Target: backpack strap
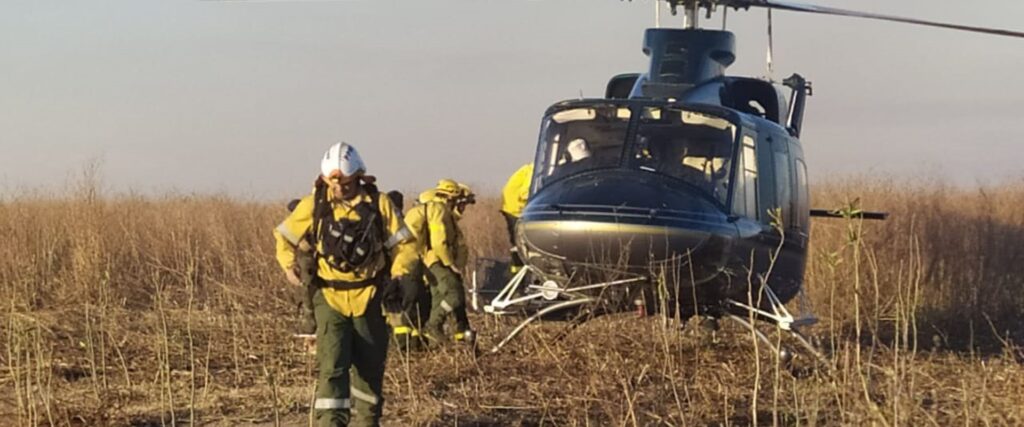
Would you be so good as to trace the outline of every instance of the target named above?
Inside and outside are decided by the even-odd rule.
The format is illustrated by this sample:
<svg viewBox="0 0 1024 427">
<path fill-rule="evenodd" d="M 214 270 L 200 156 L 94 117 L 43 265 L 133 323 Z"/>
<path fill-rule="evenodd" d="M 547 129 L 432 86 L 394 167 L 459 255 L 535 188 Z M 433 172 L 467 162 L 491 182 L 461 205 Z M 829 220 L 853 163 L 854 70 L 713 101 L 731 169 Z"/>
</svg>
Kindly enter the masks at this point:
<svg viewBox="0 0 1024 427">
<path fill-rule="evenodd" d="M 385 268 L 390 269 L 392 261 L 390 254 L 390 248 L 386 247 L 387 235 L 380 206 L 380 199 L 383 193 L 378 190 L 376 186 L 371 184 L 368 189 L 371 197 L 371 207 L 374 214 L 374 227 L 378 235 L 377 237 L 378 241 L 381 245 L 381 249 L 386 261 Z"/>
<path fill-rule="evenodd" d="M 322 255 L 319 248 L 321 240 L 320 231 L 323 220 L 331 213 L 330 205 L 327 199 L 327 185 L 322 179 L 318 178 L 315 184 L 314 195 L 314 205 L 310 235 L 309 235 L 313 248 L 314 260 L 318 263 L 319 259 Z"/>
</svg>

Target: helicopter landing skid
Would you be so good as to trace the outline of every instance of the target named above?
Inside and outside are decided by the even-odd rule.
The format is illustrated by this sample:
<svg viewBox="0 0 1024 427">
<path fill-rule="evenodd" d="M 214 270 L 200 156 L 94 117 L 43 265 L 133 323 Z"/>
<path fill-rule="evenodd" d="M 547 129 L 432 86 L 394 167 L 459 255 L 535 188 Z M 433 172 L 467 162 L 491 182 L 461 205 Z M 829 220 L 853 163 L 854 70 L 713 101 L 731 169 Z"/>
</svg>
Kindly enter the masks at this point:
<svg viewBox="0 0 1024 427">
<path fill-rule="evenodd" d="M 586 291 L 599 291 L 613 286 L 626 285 L 646 281 L 645 277 L 639 276 L 631 278 L 579 286 L 562 286 L 554 280 L 546 280 L 540 284 L 528 284 L 524 286 L 524 282 L 531 272 L 539 277 L 543 277 L 533 268 L 529 266 L 524 266 L 511 278 L 506 286 L 487 304 L 482 307 L 484 312 L 497 315 L 509 314 L 513 312 L 510 308 L 517 306 L 523 306 L 534 301 L 544 300 L 551 301 L 567 296 L 573 301 L 583 298 L 580 293 Z M 556 303 L 552 306 L 562 305 L 560 303 Z M 551 307 L 546 307 L 542 310 L 546 310 Z"/>
<path fill-rule="evenodd" d="M 774 342 L 766 335 L 756 327 L 756 325 L 749 319 L 733 314 L 728 314 L 727 318 L 734 320 L 745 328 L 749 330 L 762 342 L 778 354 L 780 360 L 788 365 L 792 362 L 794 355 L 791 351 L 780 343 Z M 817 361 L 825 366 L 829 366 L 828 359 L 802 334 L 796 328 L 784 329 L 778 328 L 788 333 L 800 346 L 814 357 Z"/>
<path fill-rule="evenodd" d="M 805 306 L 807 301 L 802 289 L 800 292 L 800 302 L 802 317 L 796 318 L 793 316 L 777 296 L 768 286 L 763 286 L 763 291 L 771 310 L 770 312 L 760 309 L 749 304 L 726 298 L 725 303 L 751 313 L 776 325 L 782 330 L 791 331 L 794 327 L 808 326 L 817 323 L 818 319 L 809 313 Z"/>
<path fill-rule="evenodd" d="M 488 304 L 482 306 L 484 312 L 496 315 L 504 315 L 526 311 L 527 306 L 538 303 L 547 304 L 521 322 L 498 344 L 490 351 L 493 353 L 498 351 L 515 337 L 529 324 L 549 314 L 570 308 L 597 302 L 600 297 L 586 296 L 584 292 L 599 293 L 605 289 L 616 286 L 626 285 L 645 281 L 646 278 L 642 276 L 599 283 L 576 286 L 563 286 L 553 280 L 546 280 L 540 284 L 524 284 L 532 272 L 538 277 L 543 277 L 540 273 L 530 266 L 523 266 L 495 296 Z M 522 307 L 524 310 L 516 310 L 515 307 Z"/>
<path fill-rule="evenodd" d="M 745 317 L 729 312 L 726 317 L 735 321 L 751 331 L 756 337 L 779 355 L 780 359 L 788 364 L 792 361 L 794 354 L 779 343 L 773 342 L 762 332 L 758 329 L 754 322 L 755 319 L 762 319 L 774 324 L 779 330 L 787 332 L 793 339 L 819 362 L 827 366 L 829 360 L 797 329 L 803 326 L 808 326 L 817 323 L 817 318 L 813 316 L 807 306 L 806 296 L 802 289 L 799 294 L 799 301 L 801 317 L 795 318 L 783 304 L 777 296 L 768 286 L 762 288 L 772 311 L 761 310 L 751 305 L 727 299 L 726 304 L 743 309 L 749 316 Z"/>
<path fill-rule="evenodd" d="M 596 300 L 586 297 L 566 301 L 544 308 L 523 321 L 499 343 L 491 349 L 491 353 L 496 353 L 505 345 L 509 342 L 530 323 L 546 315 L 560 310 L 593 302 Z"/>
</svg>

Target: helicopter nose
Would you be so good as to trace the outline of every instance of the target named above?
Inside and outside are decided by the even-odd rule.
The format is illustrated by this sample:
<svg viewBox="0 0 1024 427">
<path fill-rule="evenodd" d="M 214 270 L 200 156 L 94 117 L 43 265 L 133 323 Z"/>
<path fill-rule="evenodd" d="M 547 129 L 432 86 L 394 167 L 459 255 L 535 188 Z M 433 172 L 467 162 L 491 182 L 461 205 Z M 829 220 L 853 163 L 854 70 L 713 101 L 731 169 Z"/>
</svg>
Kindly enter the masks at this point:
<svg viewBox="0 0 1024 427">
<path fill-rule="evenodd" d="M 710 257 L 707 261 L 716 264 L 723 255 L 721 247 L 735 231 L 723 209 L 716 205 L 713 195 L 701 193 L 700 189 L 641 171 L 617 171 L 598 171 L 557 181 L 545 186 L 532 197 L 521 218 L 517 230 L 526 255 L 581 264 L 595 264 L 605 267 L 649 267 L 652 263 L 696 257 Z"/>
</svg>

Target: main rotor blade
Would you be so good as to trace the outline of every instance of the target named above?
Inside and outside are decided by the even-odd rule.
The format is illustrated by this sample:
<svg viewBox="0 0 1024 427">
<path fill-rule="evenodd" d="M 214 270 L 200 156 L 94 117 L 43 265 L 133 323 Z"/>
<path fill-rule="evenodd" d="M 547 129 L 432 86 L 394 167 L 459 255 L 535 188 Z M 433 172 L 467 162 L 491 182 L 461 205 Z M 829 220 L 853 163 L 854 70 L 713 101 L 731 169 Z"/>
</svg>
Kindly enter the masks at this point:
<svg viewBox="0 0 1024 427">
<path fill-rule="evenodd" d="M 742 0 L 738 1 L 725 1 L 724 3 L 741 7 L 746 5 L 758 7 L 762 7 L 793 11 L 831 15 L 863 18 L 920 25 L 1004 36 L 1024 38 L 1024 32 L 938 22 L 872 13 L 798 3 L 781 0 Z"/>
</svg>

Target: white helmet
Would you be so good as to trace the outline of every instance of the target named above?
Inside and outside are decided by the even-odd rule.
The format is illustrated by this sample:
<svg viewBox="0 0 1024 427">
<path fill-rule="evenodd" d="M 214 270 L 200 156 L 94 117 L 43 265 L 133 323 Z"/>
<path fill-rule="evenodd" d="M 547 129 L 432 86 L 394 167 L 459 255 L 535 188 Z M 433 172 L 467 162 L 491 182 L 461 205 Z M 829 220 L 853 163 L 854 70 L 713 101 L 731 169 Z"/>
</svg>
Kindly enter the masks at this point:
<svg viewBox="0 0 1024 427">
<path fill-rule="evenodd" d="M 571 161 L 574 162 L 590 157 L 591 153 L 585 140 L 578 138 L 569 142 L 566 148 Z"/>
<path fill-rule="evenodd" d="M 326 151 L 321 162 L 321 173 L 326 179 L 338 174 L 347 177 L 366 172 L 366 167 L 357 150 L 347 143 L 342 142 L 333 145 Z"/>
</svg>

